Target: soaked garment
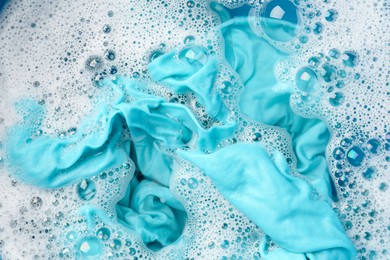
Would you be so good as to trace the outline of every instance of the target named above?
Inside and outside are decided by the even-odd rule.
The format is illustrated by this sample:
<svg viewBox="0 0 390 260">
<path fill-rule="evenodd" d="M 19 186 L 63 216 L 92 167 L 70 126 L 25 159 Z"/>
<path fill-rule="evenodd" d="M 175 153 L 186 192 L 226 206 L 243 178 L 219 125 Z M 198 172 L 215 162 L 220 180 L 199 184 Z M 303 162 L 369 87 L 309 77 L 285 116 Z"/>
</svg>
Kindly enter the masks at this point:
<svg viewBox="0 0 390 260">
<path fill-rule="evenodd" d="M 179 151 L 178 154 L 198 166 L 210 177 L 217 188 L 227 199 L 257 225 L 282 248 L 293 253 L 301 253 L 310 259 L 352 259 L 356 256 L 354 246 L 345 233 L 341 224 L 336 214 L 328 203 L 318 196 L 317 192 L 305 181 L 289 174 L 289 170 L 286 160 L 280 152 L 275 152 L 272 159 L 260 144 L 235 144 L 223 148 L 211 154 L 205 154 L 193 151 Z M 278 260 L 280 256 L 293 257 L 278 250 L 275 256 L 273 252 L 267 257 Z M 295 256 L 304 259 L 302 256 Z"/>
<path fill-rule="evenodd" d="M 205 107 L 208 114 L 212 117 L 221 121 L 225 120 L 228 112 L 220 96 L 214 88 L 213 90 L 214 83 L 218 70 L 218 62 L 216 57 L 208 57 L 205 48 L 198 46 L 182 49 L 178 55 L 178 60 L 174 59 L 177 52 L 173 51 L 158 58 L 148 65 L 148 66 L 152 79 L 165 85 L 178 94 L 185 94 L 191 91 L 194 93 L 200 103 Z"/>
<path fill-rule="evenodd" d="M 220 141 L 231 136 L 235 128 L 235 123 L 231 123 L 213 127 L 207 130 L 202 127 L 189 109 L 183 105 L 168 103 L 161 98 L 144 94 L 137 89 L 145 87 L 138 82 L 124 78 L 118 78 L 115 82 L 106 81 L 107 86 L 115 87 L 119 97 L 112 105 L 113 109 L 107 114 L 108 107 L 103 107 L 97 121 L 104 121 L 103 131 L 95 133 L 89 136 L 78 136 L 68 139 L 39 138 L 33 141 L 27 138 L 33 134 L 29 124 L 16 127 L 12 133 L 14 137 L 9 145 L 10 150 L 9 154 L 14 166 L 20 168 L 22 180 L 47 188 L 54 188 L 69 184 L 79 179 L 96 175 L 104 169 L 123 163 L 130 153 L 130 146 L 134 146 L 134 157 L 143 175 L 168 187 L 172 162 L 172 158 L 165 150 L 191 145 L 197 149 L 214 151 Z M 118 142 L 121 137 L 124 119 L 131 135 L 131 142 Z M 126 97 L 129 94 L 139 99 L 133 102 L 126 102 Z M 119 88 L 115 86 L 122 86 L 125 88 Z M 38 110 L 39 106 L 32 108 Z M 35 117 L 36 113 L 30 116 Z"/>
<path fill-rule="evenodd" d="M 157 250 L 176 241 L 181 234 L 186 222 L 186 213 L 180 202 L 174 197 L 169 189 L 169 182 L 174 160 L 173 154 L 168 149 L 186 148 L 197 149 L 204 151 L 214 151 L 218 143 L 232 135 L 236 126 L 235 122 L 214 126 L 206 130 L 202 127 L 189 109 L 183 105 L 168 103 L 161 98 L 140 92 L 145 86 L 134 80 L 119 77 L 116 81 L 104 81 L 107 88 L 111 87 L 116 91 L 118 96 L 109 112 L 107 107 L 103 107 L 98 117 L 104 123 L 102 132 L 97 132 L 87 137 L 79 136 L 70 139 L 48 138 L 42 138 L 26 141 L 33 131 L 28 124 L 15 128 L 12 132 L 12 142 L 8 145 L 10 149 L 10 159 L 20 172 L 20 178 L 24 181 L 47 188 L 55 188 L 70 184 L 81 179 L 97 175 L 102 171 L 116 165 L 123 164 L 130 156 L 137 165 L 137 171 L 141 172 L 143 180 L 139 181 L 133 178 L 125 196 L 118 204 L 116 208 L 119 222 L 125 226 L 138 232 L 145 243 L 153 250 Z M 27 120 L 33 120 L 43 113 L 38 106 L 31 103 L 31 113 Z M 131 136 L 130 140 L 120 139 L 124 128 L 128 129 Z M 129 103 L 126 99 L 129 95 L 137 100 Z"/>
<path fill-rule="evenodd" d="M 218 13 L 222 21 L 221 30 L 225 43 L 225 59 L 238 74 L 244 86 L 243 92 L 241 93 L 239 106 L 242 113 L 255 120 L 266 124 L 280 127 L 286 130 L 291 136 L 294 152 L 297 158 L 297 168 L 298 172 L 308 178 L 318 191 L 325 196 L 335 197 L 327 166 L 325 155 L 325 150 L 330 134 L 324 122 L 318 119 L 303 118 L 293 112 L 289 102 L 291 89 L 281 88 L 273 72 L 276 62 L 289 56 L 289 54 L 281 51 L 275 47 L 265 39 L 255 35 L 250 26 L 250 18 L 244 16 L 246 9 L 234 12 L 220 5 L 216 5 L 212 8 Z"/>
<path fill-rule="evenodd" d="M 181 104 L 170 103 L 159 97 L 147 94 L 148 86 L 138 81 L 122 77 L 101 82 L 101 86 L 113 90 L 116 98 L 113 102 L 101 106 L 94 122 L 101 122 L 100 131 L 65 139 L 44 137 L 29 138 L 35 130 L 28 126 L 44 113 L 38 105 L 31 105 L 32 117 L 27 118 L 26 124 L 16 127 L 12 132 L 13 137 L 8 145 L 10 160 L 19 171 L 19 177 L 26 182 L 48 188 L 58 188 L 98 174 L 104 170 L 132 158 L 141 177 L 133 176 L 125 196 L 116 207 L 119 222 L 124 226 L 136 231 L 148 247 L 155 251 L 175 242 L 183 231 L 186 220 L 186 210 L 170 191 L 169 184 L 174 164 L 186 159 L 204 171 L 224 197 L 241 211 L 275 241 L 280 248 L 269 253 L 264 250 L 264 256 L 270 259 L 354 259 L 356 252 L 328 201 L 334 195 L 325 157 L 325 150 L 329 137 L 326 125 L 318 119 L 308 119 L 295 115 L 289 104 L 290 90 L 281 91 L 272 71 L 275 62 L 290 55 L 277 49 L 265 40 L 255 35 L 250 27 L 248 18 L 242 17 L 242 10 L 235 13 L 240 17 L 232 17 L 230 12 L 220 6 L 213 6 L 223 21 L 221 28 L 225 43 L 225 59 L 239 76 L 244 86 L 240 99 L 239 108 L 245 115 L 262 123 L 284 128 L 291 136 L 293 148 L 297 161 L 297 171 L 309 180 L 310 184 L 304 180 L 290 175 L 285 158 L 277 151 L 272 159 L 259 144 L 233 144 L 217 150 L 219 143 L 234 136 L 236 123 L 227 121 L 229 112 L 213 85 L 218 69 L 217 57 L 209 57 L 202 48 L 194 47 L 168 53 L 155 59 L 148 67 L 153 80 L 159 82 L 178 94 L 193 93 L 211 117 L 220 122 L 207 129 L 203 128 L 189 108 Z M 122 137 L 124 131 L 128 131 L 130 138 Z"/>
</svg>

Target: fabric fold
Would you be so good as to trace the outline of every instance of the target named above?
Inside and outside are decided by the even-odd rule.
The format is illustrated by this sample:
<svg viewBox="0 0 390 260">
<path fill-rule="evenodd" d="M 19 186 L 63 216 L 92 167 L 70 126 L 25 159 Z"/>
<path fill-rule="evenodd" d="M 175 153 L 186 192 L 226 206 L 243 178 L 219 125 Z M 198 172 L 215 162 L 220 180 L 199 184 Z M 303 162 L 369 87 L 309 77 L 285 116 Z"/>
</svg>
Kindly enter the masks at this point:
<svg viewBox="0 0 390 260">
<path fill-rule="evenodd" d="M 194 93 L 198 100 L 205 108 L 208 114 L 213 118 L 224 121 L 228 115 L 228 111 L 223 102 L 218 92 L 214 88 L 214 82 L 218 72 L 219 63 L 216 57 L 210 57 L 203 47 L 194 45 L 194 46 L 187 47 L 179 51 L 174 50 L 157 58 L 148 65 L 149 72 L 153 80 L 160 82 L 178 94 L 186 94 L 192 92 Z"/>
<path fill-rule="evenodd" d="M 287 131 L 291 137 L 294 151 L 297 161 L 297 171 L 308 179 L 323 196 L 330 199 L 337 199 L 329 173 L 326 161 L 325 150 L 330 137 L 326 124 L 322 120 L 311 118 L 304 118 L 294 113 L 290 105 L 290 88 L 281 88 L 275 76 L 274 69 L 277 62 L 292 55 L 280 50 L 263 38 L 256 35 L 249 24 L 254 21 L 254 17 L 248 17 L 248 10 L 242 7 L 240 12 L 226 8 L 221 5 L 214 3 L 211 8 L 221 17 L 222 23 L 220 27 L 224 41 L 225 58 L 228 63 L 238 74 L 244 87 L 240 96 L 239 107 L 243 114 L 250 118 L 262 123 L 279 127 Z"/>
<path fill-rule="evenodd" d="M 283 155 L 279 152 L 275 152 L 271 158 L 260 144 L 244 144 L 240 143 L 227 146 L 211 154 L 205 154 L 195 151 L 178 150 L 178 155 L 196 165 L 208 176 L 224 197 L 258 226 L 282 248 L 292 253 L 303 254 L 310 259 L 354 259 L 356 252 L 352 243 L 346 234 L 336 214 L 328 203 L 317 195 L 315 190 L 304 180 L 290 175 L 288 165 Z"/>
</svg>

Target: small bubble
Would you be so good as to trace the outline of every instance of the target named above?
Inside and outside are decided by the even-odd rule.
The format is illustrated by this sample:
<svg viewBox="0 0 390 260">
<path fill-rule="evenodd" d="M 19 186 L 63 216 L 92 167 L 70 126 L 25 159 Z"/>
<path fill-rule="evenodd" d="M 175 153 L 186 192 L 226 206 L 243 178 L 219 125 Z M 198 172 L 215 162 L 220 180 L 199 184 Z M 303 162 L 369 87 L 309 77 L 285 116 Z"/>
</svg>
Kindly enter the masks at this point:
<svg viewBox="0 0 390 260">
<path fill-rule="evenodd" d="M 97 257 L 101 255 L 103 251 L 103 246 L 102 244 L 97 237 L 93 236 L 89 236 L 80 240 L 77 247 L 79 253 L 83 259 L 92 259 L 92 257 Z"/>
<path fill-rule="evenodd" d="M 104 58 L 107 60 L 111 61 L 115 60 L 116 56 L 116 54 L 114 50 L 108 49 L 110 50 L 106 50 L 104 54 Z"/>
<path fill-rule="evenodd" d="M 265 34 L 273 40 L 284 42 L 292 40 L 300 31 L 300 20 L 298 8 L 290 1 L 268 1 L 262 5 L 262 9 L 260 15 L 260 24 L 261 28 Z"/>
<path fill-rule="evenodd" d="M 188 1 L 187 3 L 187 7 L 192 8 L 195 6 L 195 5 L 194 1 Z"/>
<path fill-rule="evenodd" d="M 334 80 L 336 76 L 336 68 L 334 66 L 327 64 L 326 64 L 322 66 L 323 72 L 322 77 L 325 81 L 326 82 L 330 82 Z"/>
<path fill-rule="evenodd" d="M 347 177 L 343 176 L 342 177 L 338 179 L 338 183 L 340 187 L 346 187 L 349 181 L 349 179 Z"/>
<path fill-rule="evenodd" d="M 357 65 L 358 59 L 357 55 L 353 52 L 351 51 L 348 51 L 344 52 L 342 57 L 343 61 L 343 64 L 348 67 L 355 67 Z"/>
<path fill-rule="evenodd" d="M 373 167 L 368 168 L 366 171 L 363 172 L 363 177 L 368 180 L 371 180 L 372 179 L 374 174 L 375 174 L 375 168 Z"/>
<path fill-rule="evenodd" d="M 207 63 L 208 57 L 207 51 L 202 47 L 200 46 L 194 46 L 186 48 L 185 48 L 180 51 L 178 55 L 179 60 L 183 62 L 187 62 L 190 64 L 196 65 L 200 67 L 201 67 Z"/>
<path fill-rule="evenodd" d="M 224 240 L 221 244 L 222 245 L 220 245 L 222 249 L 227 249 L 228 248 L 230 243 L 229 242 L 228 240 Z"/>
<path fill-rule="evenodd" d="M 370 153 L 374 154 L 378 154 L 381 144 L 379 140 L 374 138 L 370 139 L 367 143 L 367 149 L 368 149 Z"/>
<path fill-rule="evenodd" d="M 319 35 L 317 34 L 321 34 L 323 30 L 323 24 L 319 22 L 318 22 L 316 23 L 315 24 L 315 25 L 313 29 L 314 34 Z"/>
<path fill-rule="evenodd" d="M 329 98 L 329 102 L 332 106 L 336 107 L 342 105 L 344 102 L 344 94 L 340 92 L 336 92 L 335 91 L 334 96 L 335 97 Z"/>
<path fill-rule="evenodd" d="M 299 89 L 305 92 L 311 92 L 315 90 L 316 89 L 317 81 L 317 76 L 315 72 L 312 69 L 308 67 L 303 67 L 305 68 L 302 68 L 297 72 L 295 80 L 296 80 L 296 84 Z"/>
<path fill-rule="evenodd" d="M 340 51 L 334 48 L 329 51 L 329 56 L 335 59 L 339 58 L 340 56 Z"/>
<path fill-rule="evenodd" d="M 39 87 L 40 86 L 40 82 L 39 81 L 35 81 L 33 84 L 33 87 Z"/>
<path fill-rule="evenodd" d="M 108 240 L 109 239 L 111 235 L 111 231 L 107 228 L 105 227 L 101 227 L 103 228 L 99 228 L 96 233 L 96 236 L 100 239 L 104 241 Z"/>
<path fill-rule="evenodd" d="M 365 158 L 365 154 L 364 153 L 359 147 L 355 146 L 348 151 L 347 156 L 348 162 L 352 165 L 356 167 L 360 166 L 361 165 L 364 158 Z"/>
<path fill-rule="evenodd" d="M 82 180 L 77 186 L 77 192 L 79 196 L 82 200 L 90 200 L 94 198 L 96 194 L 96 186 L 94 182 L 86 179 L 87 180 Z"/>
<path fill-rule="evenodd" d="M 40 197 L 36 197 L 36 196 L 32 198 L 30 203 L 33 209 L 34 208 L 38 208 L 42 206 L 43 204 L 42 199 Z"/>
<path fill-rule="evenodd" d="M 336 148 L 335 148 L 333 152 L 333 156 L 336 160 L 340 160 L 344 158 L 345 156 L 345 152 L 343 148 L 339 147 L 338 147 Z"/>
<path fill-rule="evenodd" d="M 155 50 L 150 54 L 149 59 L 150 63 L 151 62 L 153 61 L 164 54 L 164 52 L 160 50 Z"/>
<path fill-rule="evenodd" d="M 325 19 L 329 22 L 334 22 L 337 18 L 338 17 L 338 13 L 337 11 L 333 9 L 329 9 L 326 14 Z"/>
<path fill-rule="evenodd" d="M 109 245 L 111 248 L 115 250 L 119 250 L 121 248 L 122 244 L 121 240 L 120 240 L 116 238 L 112 240 Z"/>
<path fill-rule="evenodd" d="M 388 187 L 388 184 L 384 182 L 382 182 L 381 184 L 380 182 L 379 189 L 381 191 L 386 191 Z"/>
<path fill-rule="evenodd" d="M 66 247 L 67 248 L 63 248 L 59 254 L 59 257 L 62 258 L 70 259 L 71 257 L 71 253 L 70 249 Z"/>
<path fill-rule="evenodd" d="M 191 189 L 196 189 L 198 186 L 198 180 L 195 178 L 190 178 L 188 181 L 188 187 Z"/>
<path fill-rule="evenodd" d="M 105 24 L 102 29 L 102 31 L 106 34 L 110 33 L 111 31 L 111 26 L 109 24 Z"/>
<path fill-rule="evenodd" d="M 227 81 L 223 81 L 222 84 L 221 89 L 222 93 L 227 94 L 231 93 L 233 90 L 233 86 L 231 82 Z"/>
<path fill-rule="evenodd" d="M 85 68 L 89 71 L 96 71 L 102 67 L 104 63 L 103 64 L 103 60 L 100 56 L 94 55 L 93 55 L 89 57 L 88 58 L 85 63 Z"/>
<path fill-rule="evenodd" d="M 191 35 L 190 35 L 186 37 L 185 37 L 183 42 L 185 43 L 183 44 L 189 45 L 194 43 L 195 41 L 195 37 Z"/>
<path fill-rule="evenodd" d="M 347 148 L 351 146 L 352 144 L 352 140 L 348 138 L 345 138 L 341 140 L 340 145 L 345 148 Z"/>
</svg>

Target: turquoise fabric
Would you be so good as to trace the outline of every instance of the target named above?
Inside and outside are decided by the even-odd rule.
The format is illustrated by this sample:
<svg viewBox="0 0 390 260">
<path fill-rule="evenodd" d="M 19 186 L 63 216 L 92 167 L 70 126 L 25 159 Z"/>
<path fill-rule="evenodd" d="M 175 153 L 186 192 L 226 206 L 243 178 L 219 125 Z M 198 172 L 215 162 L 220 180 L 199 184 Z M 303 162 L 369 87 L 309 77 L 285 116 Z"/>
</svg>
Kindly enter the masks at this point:
<svg viewBox="0 0 390 260">
<path fill-rule="evenodd" d="M 42 107 L 32 102 L 23 103 L 29 108 L 30 116 L 25 117 L 25 124 L 17 126 L 12 130 L 7 148 L 11 164 L 18 169 L 18 177 L 26 182 L 46 188 L 57 188 L 98 174 L 104 170 L 123 163 L 130 158 L 135 162 L 136 169 L 125 196 L 116 206 L 118 221 L 125 226 L 136 231 L 152 250 L 157 250 L 176 241 L 185 227 L 186 213 L 183 207 L 169 190 L 171 172 L 178 156 L 195 164 L 209 176 L 221 194 L 271 237 L 281 248 L 269 252 L 264 245 L 262 255 L 267 259 L 353 259 L 357 253 L 329 203 L 330 197 L 335 196 L 326 163 L 325 150 L 329 137 L 326 125 L 318 119 L 306 119 L 295 114 L 289 104 L 290 90 L 280 90 L 272 69 L 278 60 L 289 57 L 289 54 L 277 49 L 266 40 L 255 35 L 250 26 L 245 6 L 238 10 L 230 10 L 214 3 L 212 7 L 220 16 L 222 21 L 221 30 L 225 45 L 225 60 L 236 71 L 244 86 L 240 98 L 239 107 L 243 114 L 262 123 L 283 128 L 290 134 L 297 161 L 297 171 L 310 182 L 290 175 L 285 158 L 277 151 L 271 159 L 260 144 L 234 144 L 218 150 L 217 145 L 225 139 L 233 137 L 237 123 L 226 121 L 228 111 L 213 84 L 219 67 L 217 57 L 209 56 L 201 46 L 192 46 L 160 56 L 148 66 L 152 78 L 178 94 L 193 93 L 212 118 L 220 121 L 209 129 L 203 128 L 190 110 L 182 104 L 169 103 L 162 98 L 148 94 L 148 86 L 134 80 L 119 76 L 114 80 L 105 80 L 100 84 L 116 99 L 108 104 L 100 104 L 99 112 L 93 120 L 88 121 L 89 126 L 102 125 L 91 135 L 78 134 L 64 139 L 48 137 L 31 137 L 37 130 L 31 126 L 38 125 L 44 114 Z M 82 211 L 89 221 L 98 211 L 90 209 Z M 123 131 L 130 133 L 130 138 L 123 138 Z"/>
<path fill-rule="evenodd" d="M 120 217 L 118 218 L 120 223 L 129 228 L 134 230 L 141 235 L 141 238 L 148 247 L 154 250 L 158 250 L 165 246 L 169 245 L 175 242 L 181 235 L 186 222 L 186 213 L 184 208 L 178 200 L 173 195 L 168 188 L 151 181 L 145 180 L 138 182 L 137 179 L 133 179 L 127 194 L 124 199 L 120 201 L 116 207 L 117 213 Z"/>
<path fill-rule="evenodd" d="M 244 86 L 243 92 L 241 93 L 239 106 L 242 113 L 259 122 L 280 127 L 286 130 L 291 136 L 294 152 L 297 158 L 297 168 L 298 172 L 308 178 L 314 187 L 326 197 L 335 197 L 325 157 L 325 149 L 330 136 L 328 129 L 324 122 L 318 119 L 303 118 L 294 113 L 290 106 L 290 89 L 280 88 L 273 72 L 275 63 L 280 60 L 286 58 L 291 55 L 276 48 L 265 39 L 257 36 L 252 30 L 249 23 L 252 18 L 245 17 L 245 12 L 235 12 L 217 4 L 213 4 L 212 9 L 217 12 L 221 19 L 221 30 L 225 45 L 225 57 L 230 66 L 237 72 Z"/>
<path fill-rule="evenodd" d="M 102 131 L 94 133 L 88 136 L 80 135 L 66 139 L 42 137 L 31 140 L 28 138 L 35 132 L 31 125 L 36 125 L 43 113 L 41 107 L 29 101 L 30 115 L 26 119 L 28 124 L 18 126 L 13 129 L 11 141 L 8 145 L 10 161 L 20 172 L 19 176 L 23 181 L 47 188 L 56 188 L 96 175 L 112 166 L 117 166 L 126 161 L 130 156 L 136 164 L 138 172 L 142 174 L 142 181 L 133 178 L 128 188 L 126 196 L 116 206 L 119 223 L 138 232 L 145 243 L 153 250 L 157 250 L 174 242 L 182 234 L 186 221 L 186 213 L 183 207 L 172 194 L 169 189 L 169 181 L 174 161 L 173 154 L 169 150 L 180 148 L 188 148 L 204 151 L 215 151 L 217 144 L 224 139 L 232 136 L 236 126 L 235 122 L 214 126 L 206 130 L 202 127 L 189 109 L 181 104 L 167 103 L 161 98 L 143 93 L 147 87 L 136 81 L 120 77 L 113 81 L 105 80 L 102 85 L 114 92 L 117 97 L 110 109 L 103 105 L 96 121 L 104 122 Z M 130 140 L 122 139 L 121 136 L 125 126 L 131 136 Z M 131 103 L 128 98 L 137 98 Z"/>
<path fill-rule="evenodd" d="M 168 187 L 172 163 L 172 156 L 165 152 L 166 149 L 174 149 L 188 145 L 194 148 L 202 150 L 213 151 L 219 142 L 233 134 L 236 124 L 232 123 L 212 127 L 206 130 L 202 127 L 189 109 L 180 104 L 167 103 L 161 98 L 155 96 L 147 95 L 140 91 L 146 87 L 138 82 L 124 78 L 118 78 L 115 82 L 105 81 L 105 85 L 118 91 L 119 96 L 112 106 L 111 111 L 107 114 L 108 109 L 105 105 L 98 116 L 99 120 L 104 122 L 103 131 L 85 137 L 81 135 L 68 139 L 50 138 L 44 137 L 26 142 L 33 133 L 32 124 L 23 125 L 15 127 L 10 138 L 9 152 L 11 163 L 20 170 L 23 180 L 47 188 L 54 188 L 69 184 L 77 180 L 96 175 L 105 169 L 123 163 L 129 156 L 131 146 L 129 141 L 119 142 L 122 133 L 124 120 L 129 130 L 137 164 L 144 176 Z M 139 98 L 133 102 L 126 102 L 126 95 Z M 124 86 L 120 90 L 118 86 Z"/>
<path fill-rule="evenodd" d="M 226 119 L 228 111 L 224 105 L 218 92 L 213 89 L 215 79 L 217 75 L 219 65 L 216 57 L 209 57 L 205 49 L 199 46 L 193 46 L 182 49 L 178 54 L 174 51 L 173 51 L 158 58 L 148 65 L 148 68 L 152 79 L 163 84 L 174 91 L 179 94 L 186 94 L 190 92 L 194 93 L 198 100 L 205 108 L 208 114 L 212 117 L 222 121 Z M 174 59 L 177 54 L 178 59 Z"/>
<path fill-rule="evenodd" d="M 190 161 L 204 171 L 224 197 L 258 226 L 282 248 L 293 253 L 300 253 L 311 259 L 353 259 L 355 255 L 354 246 L 345 233 L 341 224 L 336 214 L 328 203 L 318 196 L 317 192 L 305 180 L 289 175 L 289 170 L 286 160 L 280 152 L 275 152 L 272 159 L 260 144 L 235 144 L 223 148 L 211 154 L 206 154 L 195 151 L 178 150 L 178 155 Z M 279 259 L 280 255 L 284 255 L 278 250 L 273 258 L 272 251 L 268 257 L 272 259 Z"/>
</svg>

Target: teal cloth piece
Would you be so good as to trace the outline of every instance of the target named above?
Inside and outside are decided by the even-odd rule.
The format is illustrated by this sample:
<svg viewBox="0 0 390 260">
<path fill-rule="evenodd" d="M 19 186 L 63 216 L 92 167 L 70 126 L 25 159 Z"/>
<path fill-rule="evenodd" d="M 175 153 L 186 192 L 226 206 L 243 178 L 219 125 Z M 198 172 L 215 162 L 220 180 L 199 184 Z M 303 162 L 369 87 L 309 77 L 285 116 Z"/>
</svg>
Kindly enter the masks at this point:
<svg viewBox="0 0 390 260">
<path fill-rule="evenodd" d="M 187 217 L 185 209 L 177 199 L 173 195 L 168 188 L 147 180 L 138 181 L 137 179 L 133 179 L 128 189 L 127 194 L 116 206 L 117 213 L 120 217 L 118 222 L 125 226 L 136 231 L 140 234 L 142 239 L 147 246 L 153 250 L 157 251 L 163 247 L 174 243 L 181 235 L 185 225 Z"/>
<path fill-rule="evenodd" d="M 308 259 L 354 259 L 356 253 L 353 245 L 346 234 L 336 214 L 326 200 L 322 199 L 311 185 L 304 180 L 290 175 L 288 165 L 282 154 L 276 151 L 271 158 L 260 144 L 239 144 L 227 146 L 211 154 L 205 154 L 198 151 L 191 151 L 179 150 L 178 155 L 196 165 L 211 179 L 213 183 L 225 198 L 257 225 L 283 249 L 289 251 L 285 255 L 280 249 L 274 253 L 276 257 L 272 257 L 272 251 L 268 254 L 268 259 L 280 259 L 280 256 L 292 255 L 291 253 L 305 254 Z"/>
<path fill-rule="evenodd" d="M 117 99 L 109 106 L 103 105 L 96 121 L 103 122 L 102 130 L 86 136 L 80 134 L 74 137 L 65 139 L 44 137 L 29 140 L 34 131 L 31 126 L 36 124 L 35 120 L 42 120 L 35 115 L 43 115 L 42 108 L 30 101 L 30 111 L 36 111 L 26 118 L 28 124 L 15 127 L 12 132 L 12 136 L 8 145 L 10 162 L 21 171 L 19 177 L 26 182 L 47 188 L 57 188 L 91 176 L 95 176 L 110 167 L 119 165 L 130 158 L 134 159 L 137 168 L 137 172 L 141 172 L 143 180 L 139 181 L 134 177 L 129 186 L 126 196 L 117 204 L 116 209 L 119 222 L 125 226 L 138 232 L 145 243 L 153 250 L 157 250 L 164 246 L 172 243 L 182 234 L 186 221 L 186 213 L 182 205 L 174 197 L 169 189 L 169 181 L 174 161 L 173 154 L 169 150 L 180 148 L 189 148 L 205 152 L 214 151 L 219 143 L 224 139 L 232 136 L 236 127 L 236 123 L 229 123 L 213 126 L 208 129 L 204 129 L 189 109 L 183 105 L 179 104 L 167 103 L 164 99 L 144 93 L 147 87 L 139 82 L 126 78 L 118 77 L 115 81 L 106 80 L 102 83 L 108 90 L 112 90 Z M 122 133 L 127 130 L 131 134 L 130 140 L 122 139 Z M 135 101 L 128 100 L 135 97 Z"/>
<path fill-rule="evenodd" d="M 26 124 L 17 126 L 13 129 L 8 147 L 10 161 L 20 172 L 19 176 L 23 181 L 47 188 L 58 188 L 95 175 L 110 167 L 121 164 L 130 158 L 134 161 L 137 169 L 124 197 L 116 206 L 118 221 L 125 226 L 138 232 L 145 243 L 154 251 L 173 243 L 183 231 L 186 220 L 186 211 L 170 192 L 169 183 L 173 165 L 176 161 L 174 151 L 178 149 L 178 156 L 188 160 L 203 170 L 211 179 L 222 195 L 269 235 L 281 248 L 262 254 L 267 259 L 353 259 L 357 253 L 346 235 L 335 213 L 327 200 L 333 193 L 324 153 L 329 137 L 329 133 L 324 123 L 317 119 L 307 119 L 294 114 L 289 104 L 290 90 L 281 91 L 273 72 L 273 67 L 278 60 L 289 57 L 288 53 L 279 50 L 265 40 L 254 34 L 245 13 L 249 8 L 232 11 L 215 4 L 211 7 L 219 14 L 223 23 L 221 29 L 225 42 L 225 59 L 240 77 L 244 85 L 239 104 L 241 111 L 247 116 L 260 122 L 284 128 L 291 136 L 293 148 L 297 161 L 297 171 L 307 178 L 310 182 L 289 175 L 287 164 L 281 154 L 276 152 L 271 159 L 259 144 L 236 144 L 217 150 L 218 143 L 234 135 L 236 123 L 226 121 L 228 112 L 213 84 L 218 71 L 217 57 L 208 56 L 204 49 L 198 46 L 188 47 L 180 51 L 173 51 L 157 58 L 148 67 L 152 78 L 178 93 L 193 93 L 209 114 L 222 123 L 205 130 L 189 109 L 180 104 L 168 103 L 162 98 L 147 94 L 147 86 L 131 79 L 119 77 L 115 80 L 105 80 L 100 84 L 117 97 L 114 102 L 102 105 L 94 123 L 101 122 L 101 130 L 86 136 L 79 134 L 66 139 L 44 137 L 30 138 L 36 130 L 32 125 L 37 125 L 44 113 L 41 107 L 33 103 L 29 104 L 34 116 L 26 116 Z M 130 139 L 122 138 L 124 130 L 130 132 Z M 84 211 L 85 215 L 97 213 L 93 211 Z"/>
<path fill-rule="evenodd" d="M 208 114 L 213 118 L 223 121 L 226 119 L 228 112 L 227 108 L 225 107 L 219 94 L 215 89 L 213 89 L 215 79 L 217 75 L 219 65 L 216 57 L 209 57 L 205 49 L 199 46 L 193 46 L 182 49 L 177 55 L 177 51 L 172 51 L 156 59 L 148 65 L 148 69 L 153 80 L 160 82 L 178 94 L 186 94 L 192 92 L 194 93 L 198 100 L 205 108 Z M 174 58 L 178 55 L 178 59 Z"/>
<path fill-rule="evenodd" d="M 228 63 L 238 74 L 244 86 L 243 91 L 240 96 L 239 106 L 242 113 L 259 122 L 283 128 L 291 135 L 293 150 L 297 159 L 297 171 L 310 180 L 312 184 L 323 196 L 336 199 L 332 181 L 329 175 L 325 154 L 326 146 L 330 137 L 330 134 L 325 123 L 318 119 L 304 118 L 294 113 L 290 105 L 290 90 L 281 88 L 274 74 L 275 63 L 291 55 L 284 52 L 275 47 L 265 39 L 256 35 L 251 28 L 250 23 L 254 17 L 247 17 L 247 10 L 242 7 L 236 12 L 217 4 L 213 3 L 212 8 L 220 17 L 222 23 L 221 30 L 225 45 L 225 58 Z"/>
<path fill-rule="evenodd" d="M 188 146 L 205 151 L 213 151 L 219 142 L 233 134 L 236 124 L 232 123 L 214 126 L 207 130 L 202 127 L 189 109 L 181 104 L 167 103 L 161 98 L 140 92 L 146 87 L 138 82 L 124 78 L 119 78 L 113 82 L 106 80 L 104 84 L 119 91 L 119 97 L 112 105 L 111 111 L 107 114 L 108 107 L 104 107 L 98 118 L 104 122 L 103 131 L 94 133 L 86 137 L 79 135 L 70 139 L 50 138 L 44 137 L 26 142 L 33 132 L 30 125 L 24 125 L 15 127 L 10 138 L 9 155 L 12 164 L 20 169 L 23 180 L 47 188 L 56 188 L 90 176 L 95 176 L 105 169 L 122 163 L 129 157 L 131 144 L 134 148 L 136 163 L 144 176 L 168 187 L 173 157 L 165 150 Z M 123 121 L 125 121 L 131 135 L 131 143 L 128 141 L 120 142 L 123 129 Z M 126 95 L 139 98 L 133 102 L 126 102 Z M 120 90 L 115 86 L 125 86 Z"/>
</svg>

